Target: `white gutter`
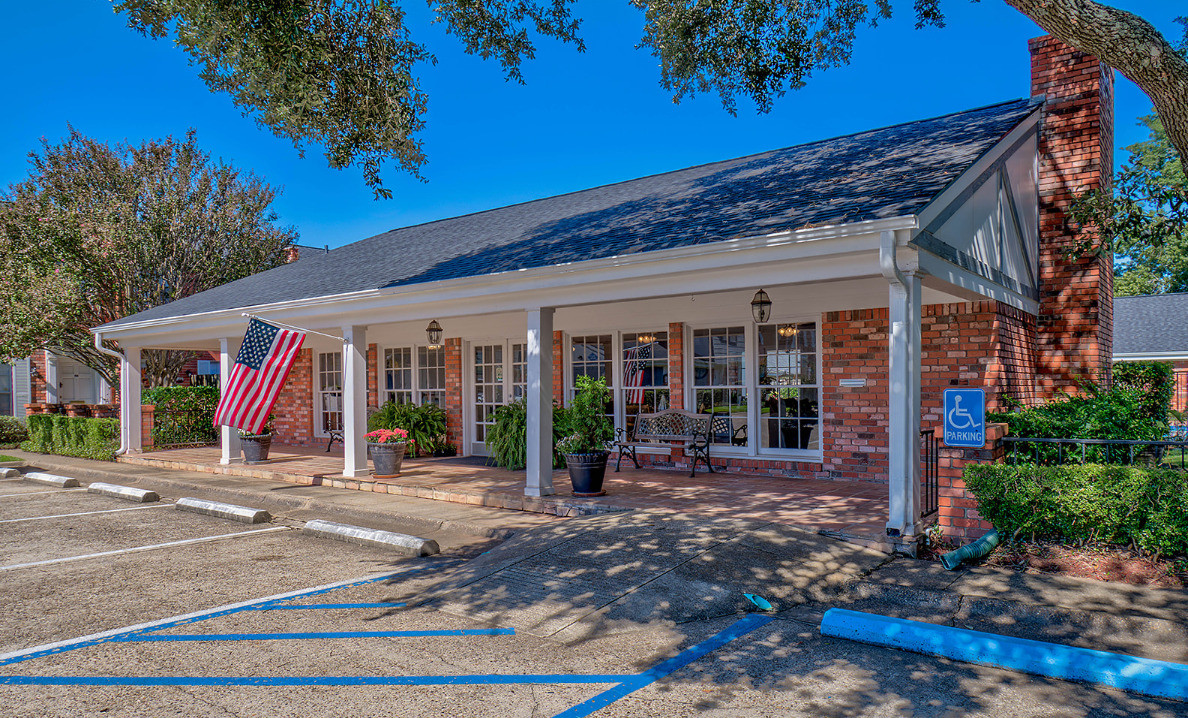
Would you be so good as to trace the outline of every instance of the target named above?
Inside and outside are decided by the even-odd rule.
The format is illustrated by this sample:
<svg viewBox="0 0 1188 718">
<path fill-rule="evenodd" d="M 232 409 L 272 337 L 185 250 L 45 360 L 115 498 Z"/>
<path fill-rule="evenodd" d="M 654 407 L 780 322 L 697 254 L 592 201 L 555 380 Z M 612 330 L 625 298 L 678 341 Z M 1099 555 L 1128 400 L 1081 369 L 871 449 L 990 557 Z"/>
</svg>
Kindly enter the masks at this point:
<svg viewBox="0 0 1188 718">
<path fill-rule="evenodd" d="M 94 335 L 94 345 L 97 351 L 101 353 L 112 357 L 122 363 L 124 359 L 122 354 L 113 350 L 108 349 L 103 346 L 103 337 L 102 333 L 96 332 Z M 125 401 L 122 393 L 120 399 L 121 411 L 121 420 L 120 443 L 119 449 L 115 452 L 115 456 L 121 455 L 127 452 L 128 448 L 128 442 L 123 429 L 124 422 L 122 421 Z"/>
</svg>

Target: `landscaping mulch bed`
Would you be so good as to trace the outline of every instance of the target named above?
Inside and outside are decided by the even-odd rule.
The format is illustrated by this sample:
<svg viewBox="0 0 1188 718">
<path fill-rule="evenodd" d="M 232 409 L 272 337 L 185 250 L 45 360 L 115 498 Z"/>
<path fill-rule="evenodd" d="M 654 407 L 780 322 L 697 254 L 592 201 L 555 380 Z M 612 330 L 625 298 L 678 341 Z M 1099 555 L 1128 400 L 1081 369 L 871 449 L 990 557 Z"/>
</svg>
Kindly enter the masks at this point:
<svg viewBox="0 0 1188 718">
<path fill-rule="evenodd" d="M 1188 588 L 1188 561 L 1159 559 L 1144 555 L 1129 548 L 1114 546 L 1068 546 L 1056 543 L 1038 542 L 1003 543 L 987 556 L 971 565 L 989 566 L 1041 573 L 1054 574 L 1160 588 Z M 922 549 L 920 559 L 939 561 L 942 554 L 955 547 L 943 546 L 935 549 Z"/>
</svg>

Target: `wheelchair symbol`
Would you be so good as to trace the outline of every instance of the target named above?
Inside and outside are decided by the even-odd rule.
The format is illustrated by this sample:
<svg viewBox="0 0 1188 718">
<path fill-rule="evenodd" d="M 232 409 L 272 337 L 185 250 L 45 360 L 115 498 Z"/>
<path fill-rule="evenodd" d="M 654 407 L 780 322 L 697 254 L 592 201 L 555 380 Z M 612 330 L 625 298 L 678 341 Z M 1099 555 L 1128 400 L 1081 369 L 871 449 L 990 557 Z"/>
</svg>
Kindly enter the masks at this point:
<svg viewBox="0 0 1188 718">
<path fill-rule="evenodd" d="M 948 412 L 947 417 L 949 427 L 954 430 L 975 429 L 979 429 L 981 425 L 977 422 L 969 411 L 961 406 L 962 397 L 959 393 L 953 396 L 953 408 Z M 961 419 L 961 423 L 958 423 L 958 419 Z"/>
</svg>

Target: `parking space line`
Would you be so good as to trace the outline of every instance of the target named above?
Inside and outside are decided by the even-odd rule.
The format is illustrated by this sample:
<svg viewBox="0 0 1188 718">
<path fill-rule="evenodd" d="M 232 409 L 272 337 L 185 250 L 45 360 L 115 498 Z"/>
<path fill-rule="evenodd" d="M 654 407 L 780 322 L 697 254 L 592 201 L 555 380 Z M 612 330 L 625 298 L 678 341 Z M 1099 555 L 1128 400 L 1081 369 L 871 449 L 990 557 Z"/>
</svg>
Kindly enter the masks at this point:
<svg viewBox="0 0 1188 718">
<path fill-rule="evenodd" d="M 40 491 L 6 495 L 0 495 L 0 498 L 5 498 L 27 496 L 49 494 L 56 494 L 74 492 L 84 492 L 88 490 L 85 488 L 73 488 L 71 489 L 65 489 L 46 491 Z"/>
<path fill-rule="evenodd" d="M 642 673 L 628 678 L 618 685 L 580 704 L 558 714 L 553 718 L 583 718 L 619 700 L 684 667 L 717 649 L 775 620 L 774 616 L 755 614 L 749 614 L 717 634 Z"/>
<path fill-rule="evenodd" d="M 262 687 L 293 686 L 372 686 L 495 685 L 605 684 L 618 683 L 635 678 L 635 674 L 584 675 L 552 674 L 530 675 L 391 676 L 267 677 L 200 677 L 178 676 L 148 677 L 126 676 L 0 676 L 0 685 L 75 686 L 126 686 L 149 687 L 176 686 L 258 686 Z"/>
<path fill-rule="evenodd" d="M 288 633 L 204 634 L 139 634 L 115 638 L 115 642 L 233 641 L 285 640 L 368 638 L 407 637 L 491 636 L 514 635 L 514 628 L 496 628 L 492 629 L 454 629 L 432 630 L 324 632 Z"/>
<path fill-rule="evenodd" d="M 263 529 L 258 529 L 234 533 L 188 539 L 152 545 L 142 546 L 77 556 L 60 558 L 28 563 L 4 566 L 0 566 L 0 571 L 5 571 L 71 562 L 171 547 L 207 542 L 262 533 L 291 530 L 289 526 L 276 526 Z"/>
<path fill-rule="evenodd" d="M 432 570 L 445 568 L 457 564 L 458 560 L 438 561 L 429 566 L 419 566 L 360 579 L 349 579 L 308 589 L 299 589 L 258 599 L 250 600 L 121 628 L 109 630 L 76 638 L 15 651 L 0 656 L 0 666 L 12 664 L 114 641 L 118 637 L 126 635 L 166 629 L 209 619 L 230 615 L 260 606 L 309 597 L 344 588 L 351 588 Z"/>
<path fill-rule="evenodd" d="M 349 603 L 327 604 L 282 605 L 255 606 L 244 610 L 255 611 L 288 610 L 346 609 L 369 608 L 399 608 L 406 607 L 407 603 L 375 602 L 369 603 Z"/>
<path fill-rule="evenodd" d="M 172 507 L 172 504 L 157 504 L 149 506 L 142 506 L 126 508 L 93 511 L 54 515 L 34 517 L 0 520 L 0 524 L 71 517 L 110 513 L 128 511 L 168 507 Z"/>
</svg>

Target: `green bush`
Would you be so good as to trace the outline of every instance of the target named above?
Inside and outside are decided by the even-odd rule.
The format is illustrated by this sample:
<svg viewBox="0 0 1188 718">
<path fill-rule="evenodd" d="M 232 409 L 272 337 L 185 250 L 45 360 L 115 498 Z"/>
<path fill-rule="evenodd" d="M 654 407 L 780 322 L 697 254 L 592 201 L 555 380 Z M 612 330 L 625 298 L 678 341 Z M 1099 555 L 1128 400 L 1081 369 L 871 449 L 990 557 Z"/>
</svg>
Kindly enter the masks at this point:
<svg viewBox="0 0 1188 718">
<path fill-rule="evenodd" d="M 981 515 L 1007 536 L 1022 536 L 1057 540 L 1070 543 L 1092 541 L 1126 545 L 1134 544 L 1147 551 L 1167 556 L 1188 554 L 1188 474 L 1171 469 L 1091 464 L 1072 466 L 982 464 L 967 466 L 964 471 L 965 484 L 978 500 Z"/>
<path fill-rule="evenodd" d="M 412 443 L 410 455 L 423 456 L 446 450 L 447 416 L 444 410 L 433 404 L 420 405 L 388 402 L 368 418 L 368 430 L 386 429 L 391 430 L 399 428 L 407 432 Z"/>
<path fill-rule="evenodd" d="M 142 393 L 142 404 L 155 404 L 155 411 L 152 437 L 155 446 L 205 445 L 218 443 L 218 430 L 213 421 L 220 396 L 219 388 L 210 386 L 151 387 Z"/>
<path fill-rule="evenodd" d="M 24 423 L 15 417 L 9 416 L 0 416 L 0 448 L 10 448 L 15 446 L 28 439 L 28 431 Z"/>
<path fill-rule="evenodd" d="M 28 417 L 28 440 L 21 444 L 22 449 L 34 452 L 111 461 L 119 447 L 119 423 L 117 419 L 102 418 L 69 417 L 62 415 L 33 415 Z"/>
<path fill-rule="evenodd" d="M 1151 419 L 1158 422 L 1167 422 L 1175 389 L 1175 378 L 1172 364 L 1165 362 L 1120 362 L 1113 365 L 1113 379 L 1115 387 L 1126 388 L 1137 392 L 1145 414 Z"/>
<path fill-rule="evenodd" d="M 491 459 L 500 467 L 518 470 L 526 468 L 527 439 L 527 415 L 526 400 L 520 399 L 495 409 L 493 425 L 488 428 L 485 440 Z M 565 467 L 565 458 L 556 448 L 558 442 L 569 433 L 569 411 L 563 407 L 553 406 L 553 468 Z"/>
<path fill-rule="evenodd" d="M 570 454 L 590 453 L 605 450 L 607 444 L 615 438 L 613 424 L 606 414 L 611 404 L 611 395 L 604 378 L 593 379 L 587 376 L 578 376 L 577 381 L 577 390 L 569 410 L 567 435 L 562 439 L 560 449 L 563 453 Z"/>
</svg>

